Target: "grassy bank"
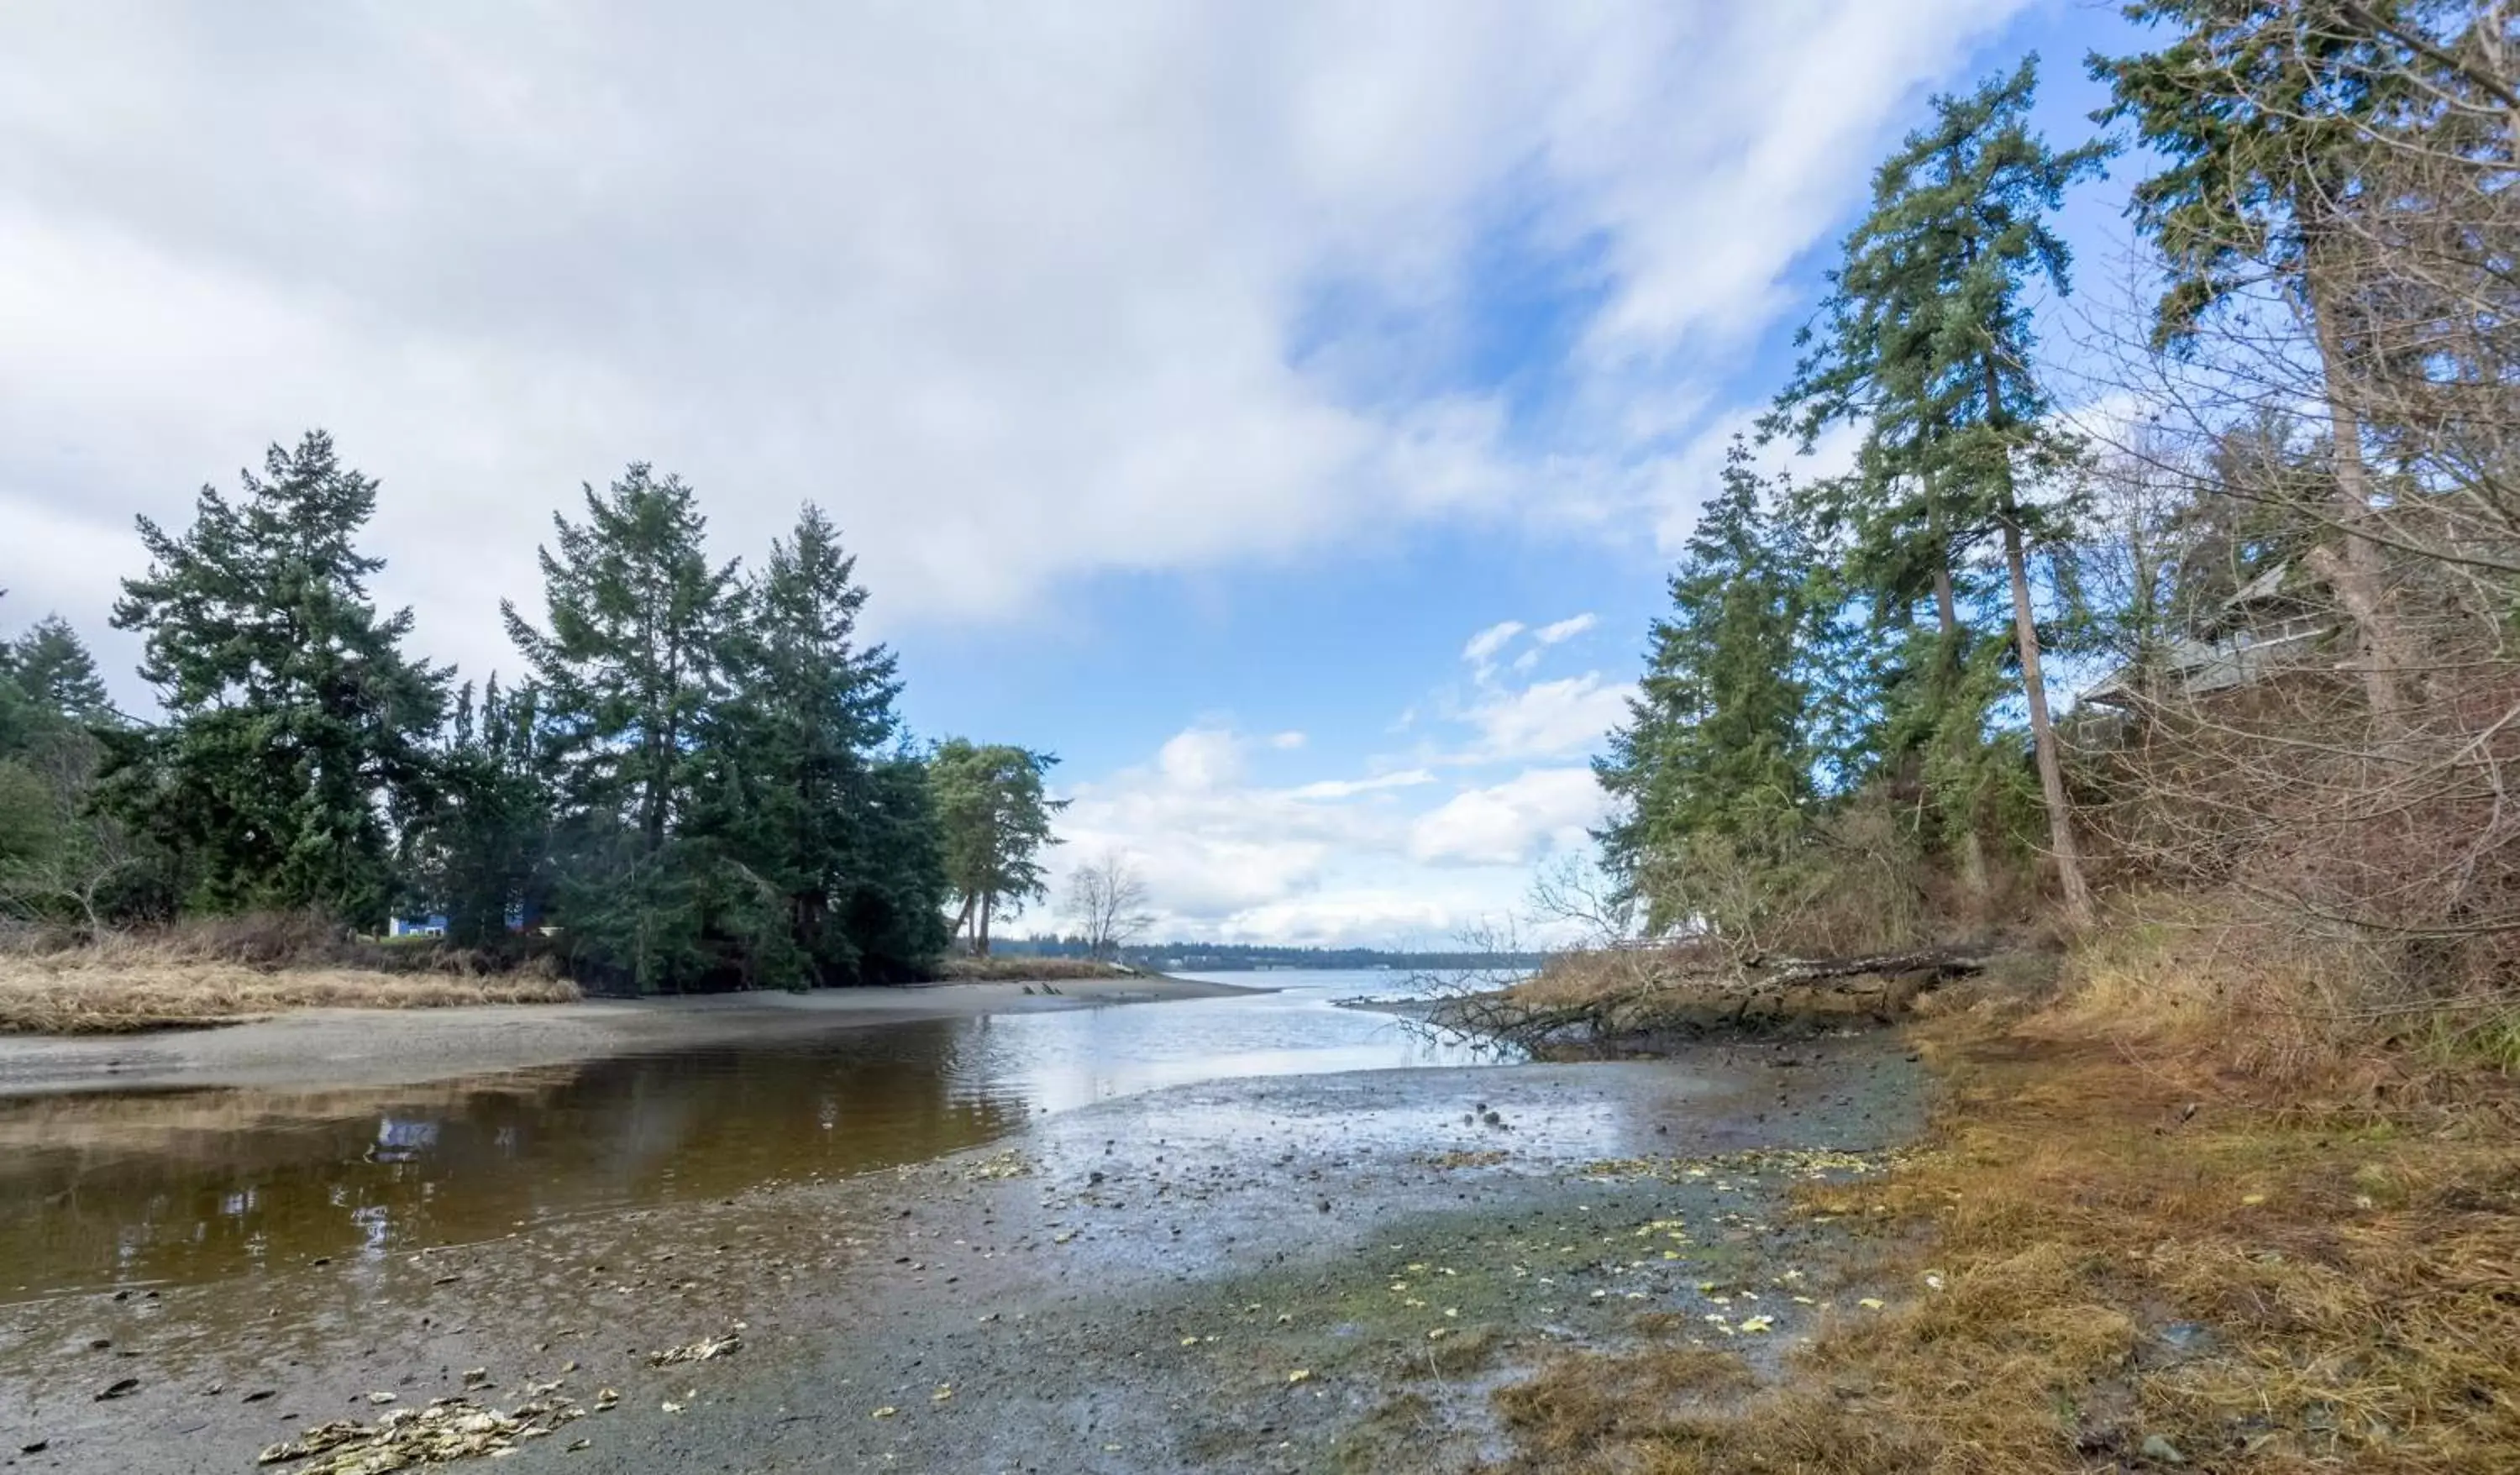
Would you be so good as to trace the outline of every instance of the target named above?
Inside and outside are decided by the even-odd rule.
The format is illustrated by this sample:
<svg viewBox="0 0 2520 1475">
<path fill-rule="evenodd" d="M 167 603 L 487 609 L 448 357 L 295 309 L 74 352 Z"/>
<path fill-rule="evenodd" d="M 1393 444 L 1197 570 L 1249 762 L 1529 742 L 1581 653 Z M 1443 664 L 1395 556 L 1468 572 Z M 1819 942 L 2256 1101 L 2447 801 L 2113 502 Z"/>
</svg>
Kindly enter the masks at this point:
<svg viewBox="0 0 2520 1475">
<path fill-rule="evenodd" d="M 948 982 L 1028 982 L 1096 979 L 1132 976 L 1128 971 L 1109 963 L 1070 958 L 996 957 L 978 958 L 957 954 L 940 960 L 935 968 L 935 979 Z"/>
<path fill-rule="evenodd" d="M 2490 1471 L 2520 1467 L 2520 1152 L 2507 1026 L 2465 1006 L 2345 1005 L 2332 984 L 2201 947 L 2199 930 L 2124 923 L 2070 956 L 2052 998 L 1978 986 L 1945 993 L 1910 1030 L 1937 1077 L 1940 1098 L 1928 1145 L 1881 1179 L 1804 1189 L 1801 1212 L 1862 1229 L 1846 1282 L 1908 1287 L 1876 1311 L 1835 1319 L 1762 1385 L 1718 1352 L 1573 1356 L 1499 1395 L 1498 1410 L 1516 1440 L 1513 1470 L 1636 1471 L 2032 1472 L 2124 1469 Z"/>
<path fill-rule="evenodd" d="M 307 1007 L 411 1008 L 470 1005 L 568 1002 L 582 997 L 549 951 L 495 956 L 422 938 L 383 940 L 357 937 L 314 917 L 281 915 L 196 919 L 146 932 L 109 934 L 94 941 L 27 934 L 0 940 L 0 1033 L 92 1035 L 223 1024 Z M 1080 960 L 949 956 L 938 960 L 931 978 L 946 982 L 1079 981 L 1133 976 L 1110 964 Z"/>
<path fill-rule="evenodd" d="M 112 934 L 83 943 L 26 935 L 0 949 L 0 1033 L 93 1035 L 221 1024 L 307 1007 L 411 1008 L 468 1005 L 566 1002 L 581 994 L 545 960 L 495 960 L 420 939 L 407 943 L 358 939 L 311 918 L 283 916 L 201 920 L 146 933 Z"/>
</svg>

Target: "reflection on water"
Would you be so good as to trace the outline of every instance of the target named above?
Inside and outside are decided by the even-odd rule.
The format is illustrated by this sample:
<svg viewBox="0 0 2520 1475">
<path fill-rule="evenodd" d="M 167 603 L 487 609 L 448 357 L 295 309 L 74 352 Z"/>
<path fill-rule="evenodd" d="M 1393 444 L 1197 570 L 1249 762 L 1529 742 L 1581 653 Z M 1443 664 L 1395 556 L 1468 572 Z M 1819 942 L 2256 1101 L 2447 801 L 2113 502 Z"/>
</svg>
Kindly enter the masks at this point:
<svg viewBox="0 0 2520 1475">
<path fill-rule="evenodd" d="M 1038 1112 L 1206 1079 L 1465 1063 L 1468 1051 L 1417 1037 L 1383 1014 L 1335 1008 L 1329 1001 L 1388 983 L 1389 974 L 1272 974 L 1284 993 L 832 1031 L 798 1043 L 610 1059 L 435 1086 L 354 1093 L 189 1092 L 0 1101 L 0 1300 L 111 1284 L 209 1279 L 252 1270 L 489 1237 L 537 1221 L 620 1207 L 727 1194 L 767 1182 L 848 1173 L 922 1159 L 989 1141 Z"/>
</svg>

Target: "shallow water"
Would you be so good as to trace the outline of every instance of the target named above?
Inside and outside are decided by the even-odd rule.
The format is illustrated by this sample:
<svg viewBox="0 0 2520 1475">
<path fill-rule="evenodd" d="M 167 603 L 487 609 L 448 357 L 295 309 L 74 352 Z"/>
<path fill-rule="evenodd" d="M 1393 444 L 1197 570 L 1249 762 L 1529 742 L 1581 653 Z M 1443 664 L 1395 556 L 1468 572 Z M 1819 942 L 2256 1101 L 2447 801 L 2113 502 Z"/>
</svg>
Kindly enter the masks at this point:
<svg viewBox="0 0 2520 1475">
<path fill-rule="evenodd" d="M 724 1196 L 767 1183 L 831 1177 L 932 1157 L 1000 1139 L 1034 1117 L 1108 1098 L 1208 1080 L 1493 1062 L 1496 1057 L 1422 1037 L 1386 1013 L 1338 1007 L 1332 1001 L 1393 989 L 1391 973 L 1218 975 L 1279 993 L 831 1030 L 795 1043 L 631 1056 L 417 1087 L 328 1094 L 219 1090 L 37 1098 L 0 1103 L 0 1301 L 104 1287 L 199 1282 L 287 1266 L 484 1239 L 543 1221 L 672 1201 Z"/>
</svg>

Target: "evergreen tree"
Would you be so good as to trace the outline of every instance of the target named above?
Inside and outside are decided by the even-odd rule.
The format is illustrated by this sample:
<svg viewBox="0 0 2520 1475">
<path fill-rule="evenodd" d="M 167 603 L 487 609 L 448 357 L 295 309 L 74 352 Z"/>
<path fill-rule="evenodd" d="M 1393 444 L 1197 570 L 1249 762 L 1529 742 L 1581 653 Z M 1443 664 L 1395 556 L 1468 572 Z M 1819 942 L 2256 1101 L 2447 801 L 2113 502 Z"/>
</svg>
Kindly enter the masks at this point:
<svg viewBox="0 0 2520 1475">
<path fill-rule="evenodd" d="M 857 816 L 862 853 L 869 858 L 845 895 L 845 928 L 858 953 L 858 976 L 865 982 L 906 981 L 923 976 L 951 940 L 944 910 L 954 893 L 947 872 L 941 820 L 925 763 L 904 752 L 876 763 L 867 774 L 865 804 Z"/>
<path fill-rule="evenodd" d="M 705 524 L 686 484 L 636 463 L 604 493 L 585 488 L 586 517 L 582 524 L 555 515 L 557 549 L 540 550 L 548 629 L 538 628 L 503 603 L 507 629 L 532 669 L 546 749 L 557 780 L 557 909 L 575 956 L 646 992 L 695 983 L 715 965 L 706 939 L 712 908 L 727 901 L 704 849 L 680 842 L 678 826 L 693 813 L 708 766 L 699 744 L 720 690 L 725 643 L 742 610 L 735 564 L 712 565 L 704 547 Z"/>
<path fill-rule="evenodd" d="M 1864 499 L 1845 513 L 1876 572 L 1930 568 L 1945 639 L 1933 685 L 1938 733 L 1958 732 L 1950 717 L 1967 714 L 1969 651 L 1958 634 L 1953 572 L 1990 535 L 1999 543 L 2010 602 L 2014 651 L 2048 814 L 2050 845 L 2069 919 L 2089 921 L 2090 904 L 2045 692 L 2026 544 L 2062 535 L 2049 514 L 2019 495 L 2019 477 L 2056 450 L 2044 426 L 2049 403 L 2029 367 L 2035 339 L 2028 291 L 2041 281 L 2060 293 L 2067 289 L 2068 251 L 2045 222 L 2073 181 L 2098 168 L 2097 147 L 2055 154 L 2031 132 L 2026 121 L 2035 89 L 2035 58 L 2009 77 L 1989 81 L 1968 97 L 1937 97 L 1933 126 L 1910 136 L 1875 174 L 1872 208 L 1849 239 L 1820 343 L 1785 395 L 1779 420 L 1809 436 L 1829 418 L 1868 412 L 1868 474 L 1849 483 Z M 1909 595 L 1909 579 L 1887 578 L 1876 592 L 1894 601 Z M 1975 804 L 1968 803 L 1962 863 L 1973 860 Z"/>
<path fill-rule="evenodd" d="M 1658 886 L 1659 867 L 1710 838 L 1724 843 L 1730 863 L 1758 868 L 1785 864 L 1813 793 L 1815 757 L 1809 745 L 1809 698 L 1799 675 L 1810 574 L 1790 528 L 1768 505 L 1768 490 L 1750 467 L 1747 448 L 1735 441 L 1722 474 L 1722 489 L 1703 511 L 1670 584 L 1672 610 L 1651 627 L 1647 668 L 1630 714 L 1595 769 L 1620 814 L 1599 835 L 1608 867 L 1646 907 L 1648 926 L 1656 931 L 1688 920 L 1685 900 Z"/>
<path fill-rule="evenodd" d="M 415 872 L 425 899 L 445 916 L 448 941 L 467 947 L 488 946 L 506 937 L 512 924 L 538 921 L 546 908 L 549 879 L 544 863 L 550 839 L 551 794 L 545 780 L 537 693 L 530 686 L 503 692 L 494 675 L 481 690 L 477 706 L 469 682 L 457 695 L 446 745 L 440 756 L 436 802 L 415 832 Z"/>
<path fill-rule="evenodd" d="M 375 511 L 377 482 L 340 464 L 329 435 L 310 430 L 293 449 L 270 448 L 262 478 L 247 472 L 237 501 L 204 486 L 190 532 L 172 536 L 144 516 L 137 524 L 153 564 L 145 576 L 127 580 L 112 622 L 145 637 L 143 675 L 157 690 L 166 721 L 153 729 L 107 735 L 106 803 L 176 855 L 195 906 L 216 911 L 307 907 L 358 925 L 382 924 L 394 892 L 394 821 L 425 803 L 431 767 L 426 744 L 445 706 L 447 675 L 403 653 L 411 612 L 379 613 L 366 586 L 384 561 L 359 553 L 356 539 Z"/>
<path fill-rule="evenodd" d="M 64 717 L 79 722 L 108 721 L 113 717 L 112 704 L 91 653 L 74 629 L 58 615 L 46 615 L 11 644 L 0 667 L 31 700 Z"/>
<path fill-rule="evenodd" d="M 1013 916 L 1024 902 L 1047 895 L 1046 872 L 1038 858 L 1041 848 L 1051 841 L 1051 819 L 1065 803 L 1047 799 L 1042 778 L 1056 757 L 1006 744 L 979 745 L 958 738 L 939 745 L 927 762 L 946 875 L 959 911 L 954 930 L 968 928 L 973 954 L 987 956 L 992 918 L 1001 909 Z"/>
<path fill-rule="evenodd" d="M 712 718 L 713 759 L 721 774 L 711 826 L 749 872 L 778 893 L 784 914 L 779 981 L 841 981 L 858 971 L 861 948 L 849 925 L 853 895 L 861 886 L 879 886 L 894 858 L 871 844 L 875 751 L 895 736 L 896 661 L 887 648 L 857 647 L 854 626 L 867 597 L 827 514 L 809 505 L 788 539 L 775 541 L 763 573 L 750 585 L 746 622 L 730 647 L 730 697 Z"/>
</svg>

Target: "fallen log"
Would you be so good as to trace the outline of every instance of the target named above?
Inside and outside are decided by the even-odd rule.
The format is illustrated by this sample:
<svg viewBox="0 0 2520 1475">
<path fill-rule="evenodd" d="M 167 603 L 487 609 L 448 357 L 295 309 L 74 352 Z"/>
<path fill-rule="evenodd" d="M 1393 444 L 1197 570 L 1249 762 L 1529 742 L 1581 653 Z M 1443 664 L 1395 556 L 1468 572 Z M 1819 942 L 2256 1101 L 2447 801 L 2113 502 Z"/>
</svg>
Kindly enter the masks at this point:
<svg viewBox="0 0 2520 1475">
<path fill-rule="evenodd" d="M 1981 971 L 1995 956 L 1987 950 L 1949 947 L 1890 953 L 1821 958 L 1769 957 L 1738 965 L 1710 965 L 1704 953 L 1673 954 L 1661 967 L 1633 954 L 1622 955 L 1621 970 L 1632 979 L 1582 998 L 1533 998 L 1522 987 L 1467 993 L 1443 1002 L 1430 1012 L 1428 1022 L 1448 1032 L 1510 1042 L 1535 1051 L 1571 1047 L 1601 1049 L 1661 1035 L 1697 1036 L 1891 1022 L 1905 1012 L 1918 995 L 1949 979 Z"/>
<path fill-rule="evenodd" d="M 1754 981 L 1792 983 L 1874 974 L 1887 975 L 1930 972 L 1940 980 L 1982 971 L 1993 956 L 1985 951 L 1940 948 L 1909 952 L 1813 959 L 1781 958 L 1753 960 L 1748 966 L 1758 971 Z"/>
</svg>

